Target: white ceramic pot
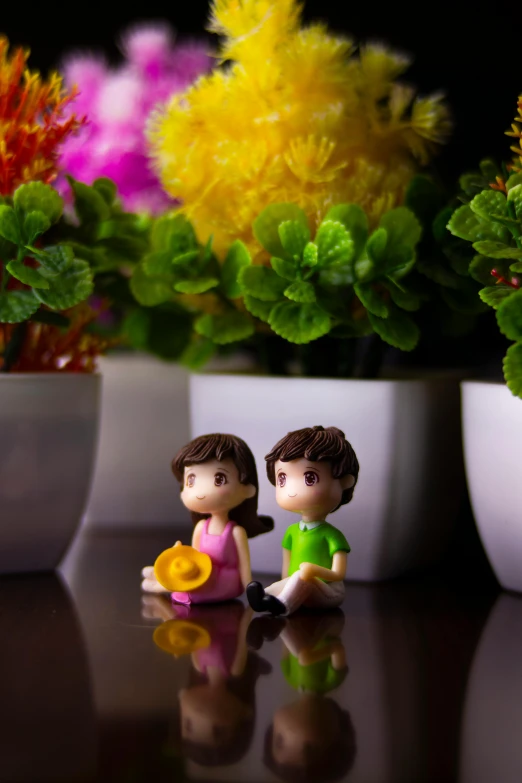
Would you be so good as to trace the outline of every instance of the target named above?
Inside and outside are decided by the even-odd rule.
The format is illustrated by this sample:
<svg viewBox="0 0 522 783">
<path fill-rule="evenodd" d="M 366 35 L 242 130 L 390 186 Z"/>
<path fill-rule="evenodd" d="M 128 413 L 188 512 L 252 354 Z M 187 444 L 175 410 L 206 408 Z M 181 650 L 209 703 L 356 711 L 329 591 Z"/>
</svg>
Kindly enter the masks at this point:
<svg viewBox="0 0 522 783">
<path fill-rule="evenodd" d="M 97 461 L 85 521 L 92 528 L 117 528 L 121 529 L 170 526 L 189 517 L 179 498 L 179 487 L 172 474 L 170 466 L 176 451 L 189 440 L 188 389 L 188 373 L 182 367 L 141 354 L 123 354 L 103 358 L 99 363 L 103 381 L 100 435 Z"/>
<path fill-rule="evenodd" d="M 483 382 L 464 382 L 462 386 L 463 434 L 467 480 L 474 514 L 482 542 L 492 567 L 500 583 L 505 589 L 522 592 L 522 504 L 520 492 L 522 457 L 522 400 L 515 398 L 504 384 Z"/>
<path fill-rule="evenodd" d="M 281 539 L 288 524 L 296 521 L 296 516 L 277 507 L 273 488 L 266 479 L 264 457 L 281 437 L 289 431 L 306 426 L 319 425 L 340 427 L 354 447 L 361 466 L 353 501 L 330 517 L 331 522 L 344 531 L 352 549 L 348 567 L 349 578 L 370 581 L 390 578 L 435 558 L 443 547 L 457 510 L 463 479 L 460 438 L 458 385 L 452 381 L 380 381 L 283 378 L 201 374 L 191 376 L 191 423 L 193 436 L 215 431 L 230 432 L 244 438 L 256 457 L 260 481 L 259 511 L 275 518 L 275 532 L 255 538 L 251 543 L 252 563 L 254 570 L 277 573 L 281 566 Z"/>
<path fill-rule="evenodd" d="M 522 658 L 522 599 L 517 596 L 500 594 L 493 608 L 484 629 L 474 657 L 467 686 L 463 714 L 459 783 L 491 783 L 497 781 L 504 783 L 519 783 L 522 779 L 522 744 L 520 740 L 520 728 L 522 724 L 522 679 L 520 662 Z"/>
<path fill-rule="evenodd" d="M 15 374 L 0 374 L 0 573 L 50 570 L 56 567 L 72 539 L 81 519 L 88 493 L 95 454 L 99 404 L 100 377 L 96 375 L 54 373 Z"/>
</svg>

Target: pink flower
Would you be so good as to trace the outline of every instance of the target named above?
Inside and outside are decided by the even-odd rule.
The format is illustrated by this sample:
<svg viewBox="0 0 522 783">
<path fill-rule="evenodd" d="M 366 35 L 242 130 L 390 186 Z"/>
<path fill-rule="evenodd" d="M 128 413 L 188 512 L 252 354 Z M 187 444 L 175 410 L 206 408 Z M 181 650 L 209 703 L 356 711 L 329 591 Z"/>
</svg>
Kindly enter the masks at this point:
<svg viewBox="0 0 522 783">
<path fill-rule="evenodd" d="M 173 94 L 184 90 L 200 75 L 210 70 L 213 62 L 205 43 L 195 42 L 174 45 L 174 34 L 169 25 L 158 23 L 134 26 L 123 35 L 120 47 L 126 60 L 119 67 L 111 68 L 102 57 L 94 54 L 77 54 L 66 57 L 62 68 L 67 86 L 77 85 L 80 93 L 74 104 L 74 111 L 78 116 L 87 115 L 88 123 L 77 135 L 68 139 L 62 147 L 60 165 L 61 171 L 89 184 L 98 177 L 107 176 L 116 182 L 125 209 L 156 214 L 160 213 L 173 204 L 161 187 L 147 156 L 145 133 L 147 119 L 152 110 L 159 104 L 165 103 Z M 68 186 L 62 174 L 57 184 L 62 193 L 66 193 Z"/>
</svg>

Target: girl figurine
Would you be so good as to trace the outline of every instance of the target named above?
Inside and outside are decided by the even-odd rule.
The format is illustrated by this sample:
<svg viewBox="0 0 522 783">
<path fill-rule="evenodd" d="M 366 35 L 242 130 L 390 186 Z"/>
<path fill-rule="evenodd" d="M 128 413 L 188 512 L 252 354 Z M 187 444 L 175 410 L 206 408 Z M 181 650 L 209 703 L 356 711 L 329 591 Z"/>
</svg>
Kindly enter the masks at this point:
<svg viewBox="0 0 522 783">
<path fill-rule="evenodd" d="M 184 604 L 214 603 L 239 597 L 251 580 L 251 572 L 248 539 L 273 529 L 273 519 L 257 515 L 258 479 L 254 457 L 246 443 L 236 436 L 225 434 L 211 434 L 198 437 L 182 448 L 172 462 L 173 473 L 180 483 L 182 503 L 190 510 L 195 526 L 192 539 L 192 547 L 210 557 L 212 567 L 209 579 L 202 585 L 186 592 L 171 593 L 172 601 Z M 142 589 L 147 592 L 164 592 L 165 588 L 156 580 L 153 566 L 142 570 Z"/>
</svg>

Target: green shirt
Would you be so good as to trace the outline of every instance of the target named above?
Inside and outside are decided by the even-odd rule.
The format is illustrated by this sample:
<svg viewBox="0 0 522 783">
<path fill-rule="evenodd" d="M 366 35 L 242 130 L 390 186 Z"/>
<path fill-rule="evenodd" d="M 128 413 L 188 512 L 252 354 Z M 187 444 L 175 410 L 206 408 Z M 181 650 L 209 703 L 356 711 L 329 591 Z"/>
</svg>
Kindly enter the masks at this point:
<svg viewBox="0 0 522 783">
<path fill-rule="evenodd" d="M 325 522 L 312 529 L 300 530 L 299 523 L 292 524 L 287 529 L 282 542 L 282 547 L 291 551 L 288 576 L 298 571 L 301 563 L 308 562 L 328 569 L 332 568 L 333 557 L 336 552 L 341 551 L 350 552 L 350 547 L 344 535 L 329 523 Z"/>
<path fill-rule="evenodd" d="M 290 654 L 287 658 L 283 659 L 281 666 L 283 674 L 290 686 L 295 689 L 319 694 L 328 692 L 338 687 L 344 681 L 347 671 L 346 667 L 339 671 L 333 668 L 330 657 L 306 666 L 300 664 L 297 658 Z"/>
</svg>

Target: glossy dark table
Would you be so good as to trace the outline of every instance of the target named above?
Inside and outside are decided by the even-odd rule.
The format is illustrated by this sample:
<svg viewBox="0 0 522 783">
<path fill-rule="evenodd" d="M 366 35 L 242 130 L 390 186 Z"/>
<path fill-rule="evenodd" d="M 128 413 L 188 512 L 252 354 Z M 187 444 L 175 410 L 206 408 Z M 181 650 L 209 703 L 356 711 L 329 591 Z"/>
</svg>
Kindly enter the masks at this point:
<svg viewBox="0 0 522 783">
<path fill-rule="evenodd" d="M 284 621 L 256 620 L 242 603 L 173 614 L 169 601 L 140 594 L 139 570 L 176 537 L 90 535 L 78 539 L 59 574 L 0 578 L 1 665 L 0 670 L 0 781 L 108 781 L 122 783 L 173 781 L 349 781 L 355 783 L 445 783 L 519 783 L 522 779 L 522 598 L 500 592 L 490 576 L 472 585 L 465 579 L 434 573 L 377 585 L 349 583 L 342 611 L 298 615 Z M 191 645 L 200 649 L 176 657 L 161 647 L 183 653 Z"/>
</svg>

